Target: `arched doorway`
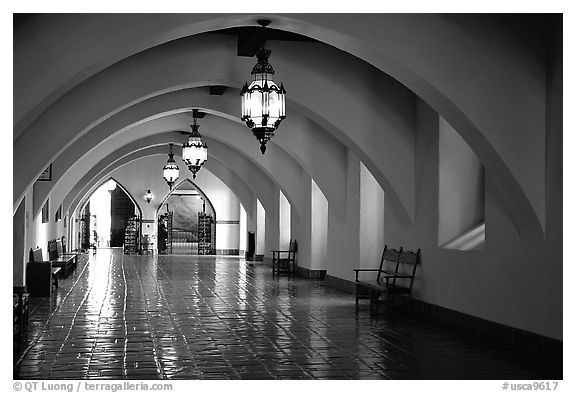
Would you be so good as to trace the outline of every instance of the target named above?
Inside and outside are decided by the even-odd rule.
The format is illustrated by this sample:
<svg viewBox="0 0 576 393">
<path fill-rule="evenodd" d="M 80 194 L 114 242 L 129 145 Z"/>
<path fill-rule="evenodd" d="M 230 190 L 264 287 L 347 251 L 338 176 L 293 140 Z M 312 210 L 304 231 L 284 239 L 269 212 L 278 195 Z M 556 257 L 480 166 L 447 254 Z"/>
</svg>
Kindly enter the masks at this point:
<svg viewBox="0 0 576 393">
<path fill-rule="evenodd" d="M 86 249 L 94 247 L 124 247 L 125 234 L 129 219 L 134 219 L 138 222 L 142 214 L 139 206 L 124 186 L 111 177 L 104 181 L 86 197 L 85 201 L 77 211 L 77 225 L 72 235 L 81 249 Z"/>
<path fill-rule="evenodd" d="M 216 212 L 211 202 L 202 190 L 189 179 L 185 179 L 169 193 L 161 204 L 157 212 L 158 224 L 158 252 L 164 254 L 193 255 L 216 255 Z"/>
</svg>

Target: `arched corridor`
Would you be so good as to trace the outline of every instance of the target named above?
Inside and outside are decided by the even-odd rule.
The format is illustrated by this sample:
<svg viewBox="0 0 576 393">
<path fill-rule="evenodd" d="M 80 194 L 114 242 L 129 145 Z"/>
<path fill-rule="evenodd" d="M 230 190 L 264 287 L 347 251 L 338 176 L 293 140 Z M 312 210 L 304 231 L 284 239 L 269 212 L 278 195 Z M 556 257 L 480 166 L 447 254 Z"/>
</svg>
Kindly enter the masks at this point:
<svg viewBox="0 0 576 393">
<path fill-rule="evenodd" d="M 13 309 L 23 322 L 28 298 L 35 325 L 16 324 L 14 340 L 33 344 L 14 370 L 25 378 L 52 377 L 50 367 L 71 360 L 69 345 L 80 346 L 71 374 L 78 377 L 243 378 L 243 371 L 231 362 L 242 347 L 249 355 L 247 375 L 265 378 L 431 378 L 438 359 L 426 340 L 450 341 L 454 334 L 454 362 L 438 368 L 436 378 L 543 377 L 561 375 L 564 330 L 563 295 L 563 14 L 161 14 L 14 14 L 13 185 Z M 114 179 L 136 207 L 112 245 L 125 248 L 93 254 L 82 234 L 87 200 L 107 179 Z M 279 90 L 272 107 L 285 103 L 285 117 L 272 135 L 248 128 L 253 121 L 244 112 L 266 110 L 245 102 L 253 70 L 271 69 Z M 520 346 L 536 359 L 527 369 L 511 359 L 497 375 L 495 369 L 479 367 L 473 376 L 455 365 L 485 354 L 479 340 L 468 358 L 457 331 L 444 334 L 442 325 L 503 346 L 501 355 L 515 357 Z M 398 268 L 386 269 L 382 257 L 389 250 L 419 252 L 414 268 L 397 282 Z M 363 304 L 383 302 L 386 294 L 407 295 L 396 317 L 368 310 L 354 312 L 355 293 Z M 293 265 L 296 276 L 272 282 L 269 273 L 279 251 L 293 257 L 277 263 Z M 58 270 L 59 257 L 83 259 L 72 278 Z M 100 367 L 99 339 L 120 357 L 109 367 Z M 56 334 L 46 321 L 51 311 L 66 335 Z M 201 353 L 218 354 L 218 364 L 195 362 Z M 262 341 L 252 348 L 250 328 L 262 333 Z M 132 346 L 146 349 L 141 361 L 132 359 Z M 262 48 L 271 50 L 268 65 L 255 53 Z M 92 342 L 77 332 L 84 328 L 96 332 Z M 173 163 L 174 178 L 164 178 L 167 163 Z M 27 296 L 40 286 L 47 298 Z M 299 367 L 282 366 L 282 355 Z M 228 355 L 219 342 L 236 346 Z M 388 351 L 392 351 L 394 365 L 385 365 Z M 31 364 L 44 352 L 42 365 Z M 188 339 L 199 333 L 199 345 Z"/>
</svg>

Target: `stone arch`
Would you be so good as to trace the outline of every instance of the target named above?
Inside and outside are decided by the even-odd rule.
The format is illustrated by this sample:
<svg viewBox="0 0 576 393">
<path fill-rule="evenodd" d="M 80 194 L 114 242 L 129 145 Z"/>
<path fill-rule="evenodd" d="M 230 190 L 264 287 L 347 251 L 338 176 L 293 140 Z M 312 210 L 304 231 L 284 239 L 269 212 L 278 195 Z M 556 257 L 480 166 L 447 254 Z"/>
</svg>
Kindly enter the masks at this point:
<svg viewBox="0 0 576 393">
<path fill-rule="evenodd" d="M 139 216 L 142 217 L 142 212 L 141 208 L 134 197 L 131 194 L 124 185 L 111 176 L 105 177 L 99 182 L 88 192 L 82 197 L 80 201 L 76 206 L 73 212 L 74 216 L 78 210 L 82 210 L 90 198 L 94 193 L 97 190 L 110 180 L 113 180 L 123 191 L 130 199 L 134 204 L 139 212 Z"/>
<path fill-rule="evenodd" d="M 386 44 L 376 50 L 363 39 L 362 32 L 356 34 L 339 22 L 327 22 L 325 28 L 312 16 L 301 16 L 297 18 L 280 16 L 273 16 L 273 22 L 275 28 L 305 35 L 358 57 L 398 80 L 428 103 L 450 123 L 473 149 L 490 171 L 497 186 L 503 190 L 502 194 L 513 216 L 518 228 L 541 233 L 544 219 L 538 216 L 539 206 L 535 206 L 534 195 L 528 195 L 518 176 L 508 164 L 505 155 L 499 152 L 468 114 L 463 110 L 464 106 L 457 102 L 457 98 L 439 87 L 441 81 L 421 74 L 413 65 L 416 64 L 408 58 L 401 59 L 386 51 Z M 240 16 L 209 17 L 195 16 L 180 22 L 176 26 L 167 24 L 157 28 L 156 32 L 139 38 L 137 43 L 125 44 L 119 52 L 112 51 L 101 61 L 89 64 L 78 73 L 67 79 L 36 107 L 29 111 L 30 115 L 17 124 L 16 130 L 25 128 L 45 109 L 86 77 L 92 75 L 110 65 L 140 51 L 180 38 L 229 27 L 250 26 L 255 25 L 256 15 L 242 15 Z M 407 20 L 417 30 L 418 20 Z M 14 206 L 18 206 L 19 194 Z M 386 25 L 387 29 L 394 29 Z"/>
<path fill-rule="evenodd" d="M 179 181 L 176 186 L 173 186 L 171 190 L 165 195 L 160 204 L 156 212 L 156 217 L 163 206 L 166 202 L 169 197 L 184 184 L 188 182 L 198 191 L 204 200 L 206 200 L 210 206 L 211 210 L 214 212 L 216 221 L 216 210 L 210 199 L 198 185 L 193 181 L 187 178 Z"/>
</svg>

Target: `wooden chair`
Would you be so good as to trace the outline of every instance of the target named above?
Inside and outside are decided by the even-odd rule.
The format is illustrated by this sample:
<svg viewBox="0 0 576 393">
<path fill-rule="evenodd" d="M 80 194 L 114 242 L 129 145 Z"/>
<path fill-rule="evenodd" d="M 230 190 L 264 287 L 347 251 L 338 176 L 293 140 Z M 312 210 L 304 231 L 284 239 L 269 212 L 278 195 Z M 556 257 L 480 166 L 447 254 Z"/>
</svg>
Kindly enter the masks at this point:
<svg viewBox="0 0 576 393">
<path fill-rule="evenodd" d="M 416 272 L 417 265 L 419 264 L 421 250 L 419 248 L 417 252 L 407 251 L 403 251 L 401 254 L 395 269 L 394 273 L 384 275 L 383 277 L 386 281 L 386 290 L 384 290 L 386 306 L 388 307 L 392 296 L 396 297 L 401 296 L 407 297 L 411 306 L 412 298 L 412 290 Z"/>
<path fill-rule="evenodd" d="M 367 294 L 372 298 L 372 290 L 375 288 L 379 288 L 382 281 L 382 277 L 383 273 L 386 274 L 386 264 L 388 263 L 397 264 L 398 261 L 403 248 L 402 247 L 398 250 L 394 249 L 389 249 L 387 245 L 384 248 L 378 268 L 360 268 L 354 269 L 355 273 L 355 281 L 356 285 L 355 292 L 355 302 L 357 306 L 362 293 Z M 375 281 L 367 279 L 360 279 L 358 274 L 362 272 L 372 272 L 377 273 Z"/>
<path fill-rule="evenodd" d="M 358 293 L 360 288 L 366 289 L 369 293 L 371 309 L 375 304 L 377 306 L 380 295 L 384 295 L 384 297 L 387 311 L 388 310 L 392 296 L 406 296 L 411 304 L 412 297 L 412 289 L 416 271 L 420 256 L 420 249 L 415 253 L 411 251 L 403 251 L 402 246 L 399 251 L 393 250 L 388 250 L 387 245 L 384 250 L 377 276 L 376 282 L 358 280 L 358 273 L 362 271 L 373 271 L 376 269 L 356 269 L 356 284 L 357 288 L 356 305 L 358 304 Z"/>
<path fill-rule="evenodd" d="M 272 270 L 273 276 L 282 272 L 286 272 L 290 275 L 294 273 L 296 266 L 295 257 L 297 250 L 297 244 L 296 240 L 290 240 L 289 246 L 288 250 L 272 250 L 273 257 L 272 260 Z"/>
</svg>

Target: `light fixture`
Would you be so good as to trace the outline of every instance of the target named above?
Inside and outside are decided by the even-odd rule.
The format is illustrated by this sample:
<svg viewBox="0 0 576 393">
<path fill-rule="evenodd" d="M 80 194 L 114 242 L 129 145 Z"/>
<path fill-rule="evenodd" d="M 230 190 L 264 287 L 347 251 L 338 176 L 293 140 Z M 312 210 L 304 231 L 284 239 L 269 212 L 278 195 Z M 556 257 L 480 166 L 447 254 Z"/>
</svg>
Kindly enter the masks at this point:
<svg viewBox="0 0 576 393">
<path fill-rule="evenodd" d="M 166 164 L 163 168 L 163 176 L 171 191 L 173 185 L 179 177 L 179 168 L 176 164 L 174 159 L 173 148 L 173 143 L 169 143 L 170 151 L 168 160 Z"/>
<path fill-rule="evenodd" d="M 261 144 L 260 149 L 263 155 L 266 150 L 266 143 L 274 136 L 274 132 L 285 117 L 285 100 L 286 92 L 282 83 L 280 87 L 269 77 L 274 74 L 274 70 L 268 61 L 271 51 L 261 47 L 256 54 L 258 61 L 253 68 L 251 73 L 255 77 L 249 86 L 246 82 L 241 92 L 242 102 L 242 119 L 251 130 Z M 258 20 L 258 23 L 264 28 L 271 22 L 268 20 Z"/>
<path fill-rule="evenodd" d="M 152 192 L 151 194 L 151 190 L 149 190 L 145 193 L 144 198 L 147 202 L 148 203 L 150 203 L 152 201 L 153 197 Z"/>
<path fill-rule="evenodd" d="M 196 176 L 196 173 L 200 170 L 202 165 L 207 161 L 207 144 L 202 141 L 201 136 L 198 130 L 199 126 L 197 123 L 197 119 L 198 111 L 194 108 L 193 113 L 194 124 L 191 126 L 192 130 L 187 141 L 182 147 L 182 158 L 192 173 L 195 180 Z"/>
<path fill-rule="evenodd" d="M 114 191 L 117 185 L 115 181 L 113 179 L 109 179 L 109 180 L 106 184 L 106 188 L 111 194 Z"/>
</svg>

